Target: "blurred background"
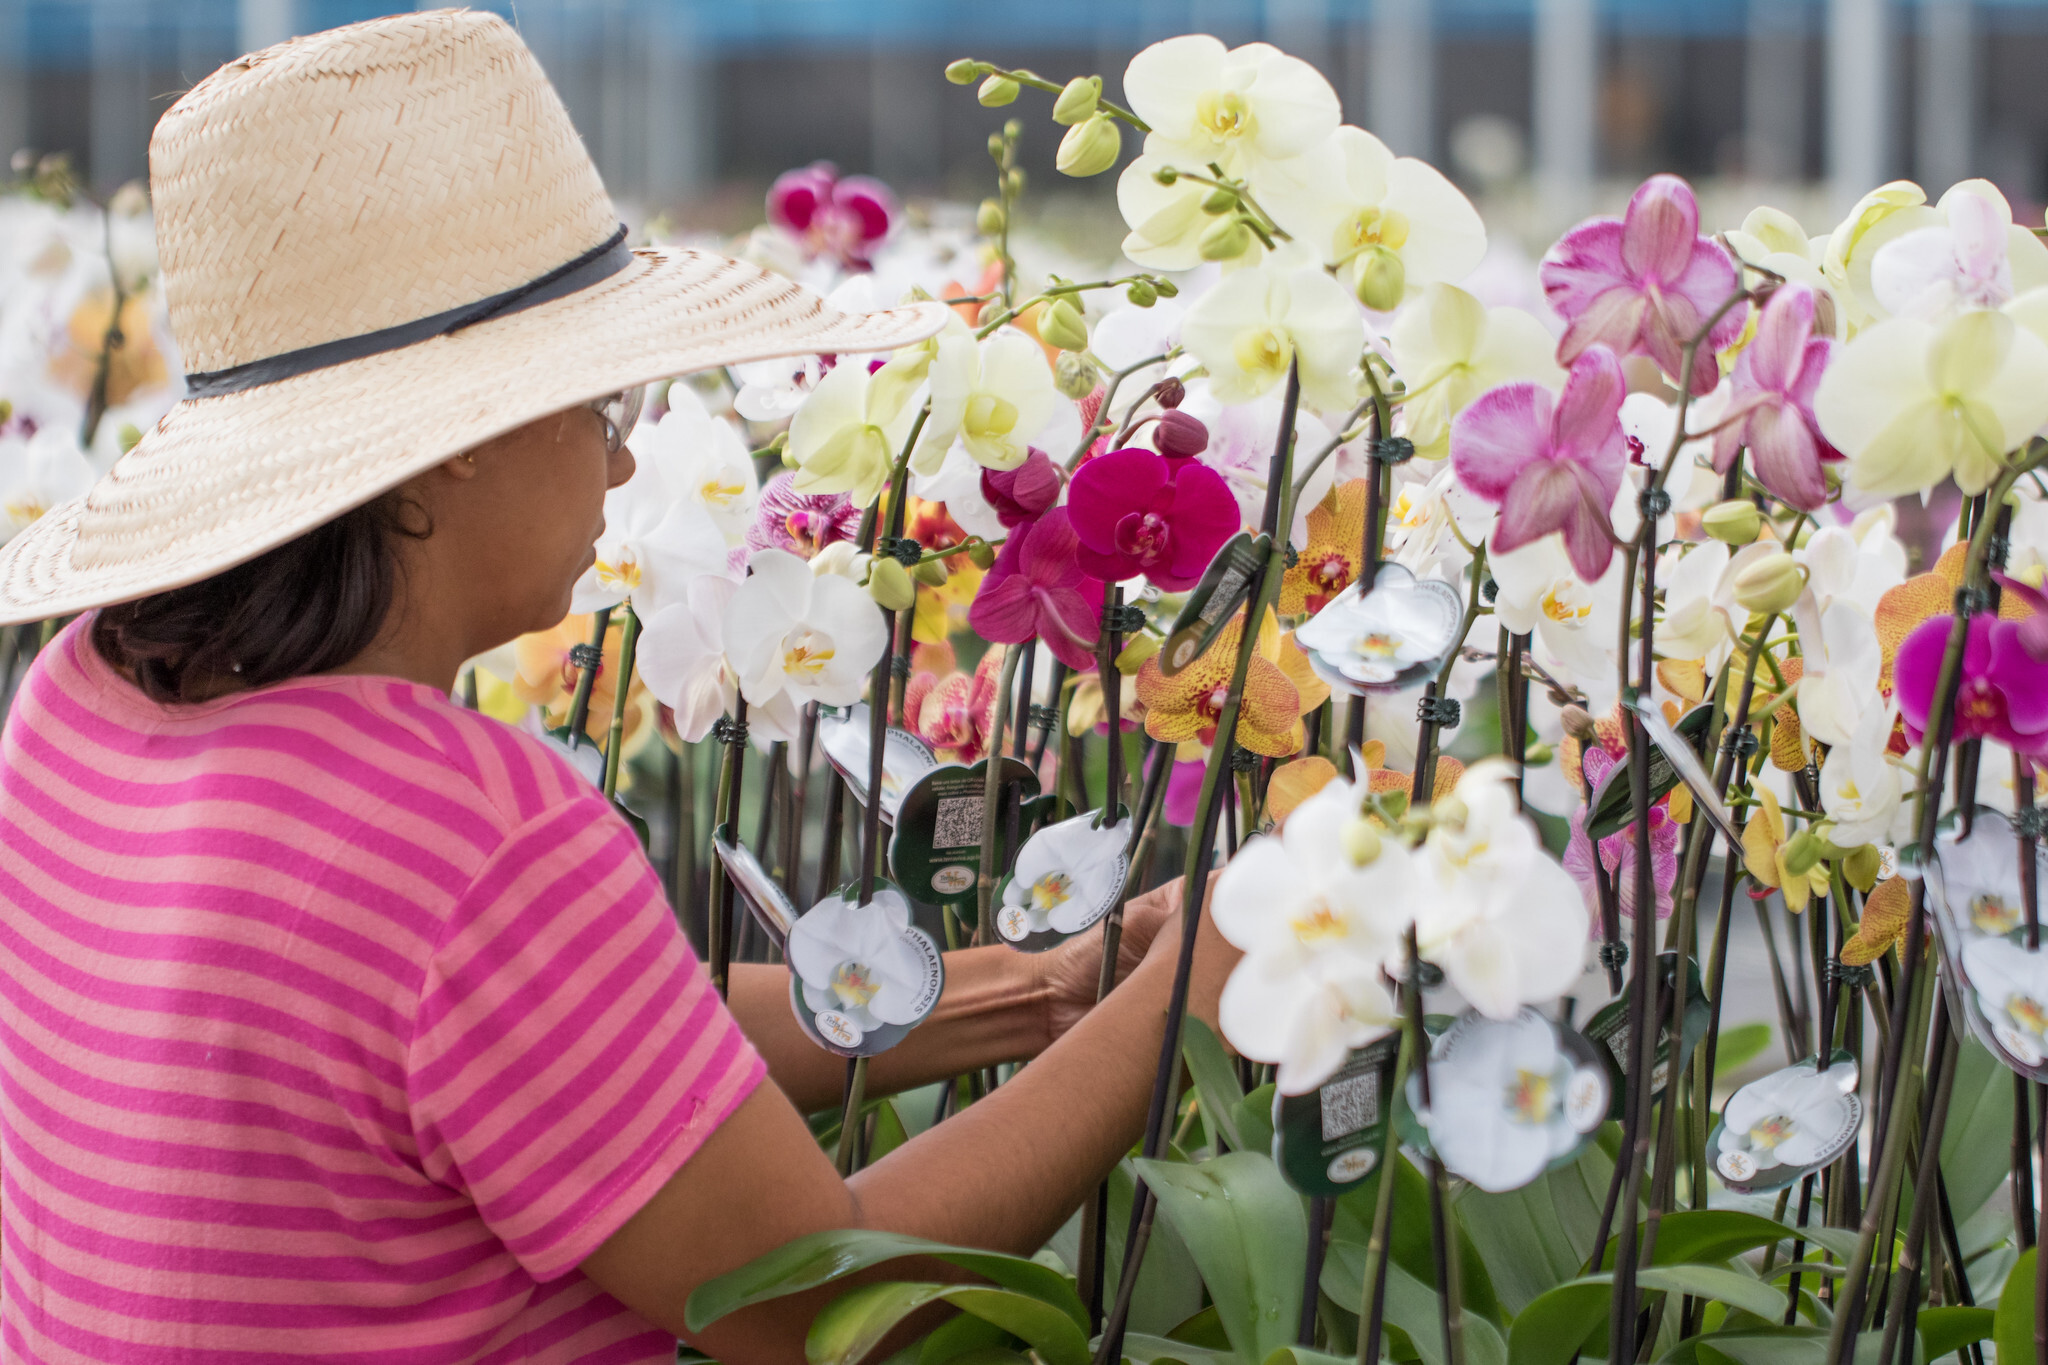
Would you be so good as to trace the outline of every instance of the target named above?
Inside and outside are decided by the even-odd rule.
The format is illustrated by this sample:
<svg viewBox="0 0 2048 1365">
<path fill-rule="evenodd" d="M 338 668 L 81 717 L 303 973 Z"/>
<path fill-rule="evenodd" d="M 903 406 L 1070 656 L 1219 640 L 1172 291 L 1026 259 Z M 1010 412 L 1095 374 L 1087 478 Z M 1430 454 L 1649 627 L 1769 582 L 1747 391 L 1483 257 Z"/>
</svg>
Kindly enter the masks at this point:
<svg viewBox="0 0 2048 1365">
<path fill-rule="evenodd" d="M 516 23 L 557 84 L 616 197 L 687 230 L 735 231 L 760 220 L 763 188 L 778 171 L 820 158 L 885 178 L 907 196 L 979 200 L 989 178 L 985 136 L 1014 110 L 987 110 L 940 78 L 945 61 L 965 54 L 1029 68 L 1056 80 L 1099 71 L 1113 93 L 1130 54 L 1159 37 L 1206 30 L 1233 44 L 1264 39 L 1321 66 L 1343 98 L 1348 116 L 1403 153 L 1430 158 L 1475 197 L 1490 220 L 1537 249 L 1573 217 L 1617 203 L 1646 172 L 1672 169 L 1701 185 L 1709 225 L 1731 226 L 1759 199 L 1789 210 L 1819 232 L 1868 187 L 1902 176 L 1938 189 L 1972 174 L 1997 182 L 2023 221 L 2040 222 L 2048 166 L 2048 0 L 1021 0 L 505 0 L 487 5 Z M 232 56 L 288 37 L 393 11 L 387 0 L 0 0 L 0 148 L 66 153 L 100 195 L 145 173 L 149 128 L 180 92 Z M 1026 165 L 1039 172 L 1031 199 L 1055 230 L 1115 242 L 1111 177 L 1061 184 L 1050 166 L 1057 135 L 1038 110 L 1027 122 Z"/>
</svg>

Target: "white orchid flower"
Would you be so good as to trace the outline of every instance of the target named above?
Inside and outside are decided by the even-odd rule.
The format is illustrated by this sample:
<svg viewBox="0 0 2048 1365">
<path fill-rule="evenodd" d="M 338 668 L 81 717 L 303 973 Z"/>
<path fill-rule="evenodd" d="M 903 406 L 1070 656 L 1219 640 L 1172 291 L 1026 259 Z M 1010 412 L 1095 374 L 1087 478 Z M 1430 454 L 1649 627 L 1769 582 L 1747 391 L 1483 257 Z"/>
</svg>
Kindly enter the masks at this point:
<svg viewBox="0 0 2048 1365">
<path fill-rule="evenodd" d="M 1588 584 L 1577 576 L 1559 534 L 1552 534 L 1509 552 L 1492 554 L 1487 564 L 1499 590 L 1494 604 L 1498 622 L 1513 633 L 1530 635 L 1537 660 L 1563 682 L 1585 689 L 1596 704 L 1611 699 L 1615 685 L 1615 667 L 1612 654 L 1617 642 L 1620 566 L 1618 558 L 1598 584 Z"/>
<path fill-rule="evenodd" d="M 911 472 L 911 491 L 919 498 L 945 504 L 948 514 L 970 535 L 979 536 L 990 543 L 1001 542 L 1010 532 L 983 493 L 981 482 L 983 469 L 961 444 L 955 443 L 932 473 L 921 474 L 913 468 Z"/>
<path fill-rule="evenodd" d="M 1902 782 L 1898 769 L 1888 760 L 1887 748 L 1896 714 L 1888 705 L 1871 706 L 1859 721 L 1849 744 L 1833 746 L 1820 772 L 1821 802 L 1834 826 L 1829 841 L 1842 848 L 1886 842 L 1901 804 Z"/>
<path fill-rule="evenodd" d="M 1962 949 L 1962 965 L 1996 1040 L 2017 1060 L 2032 1068 L 2048 1059 L 2048 951 L 2029 949 L 2004 937 L 1983 937 L 1970 940 Z"/>
<path fill-rule="evenodd" d="M 1882 667 L 1882 655 L 1873 620 L 1854 600 L 1838 600 L 1824 612 L 1817 611 L 1810 587 L 1802 593 L 1793 610 L 1804 654 L 1804 665 L 1795 704 L 1805 736 L 1828 746 L 1850 745 L 1866 713 L 1883 705 L 1877 685 Z"/>
<path fill-rule="evenodd" d="M 827 371 L 818 356 L 807 355 L 737 363 L 730 368 L 741 385 L 733 400 L 734 410 L 748 421 L 777 425 L 792 418 Z"/>
<path fill-rule="evenodd" d="M 1892 305 L 1949 302 L 1962 306 L 1966 292 L 2002 301 L 2048 284 L 2048 248 L 2013 220 L 2009 203 L 1993 184 L 1981 179 L 1958 182 L 1930 206 L 1921 187 L 1906 181 L 1893 182 L 1867 193 L 1831 236 L 1822 254 L 1822 272 L 1850 334 L 1897 315 Z M 1916 241 L 1899 253 L 1887 249 L 1910 235 Z M 1886 261 L 1881 284 L 1878 263 Z"/>
<path fill-rule="evenodd" d="M 1122 82 L 1129 106 L 1150 128 L 1144 153 L 1184 170 L 1201 171 L 1214 162 L 1232 177 L 1254 177 L 1275 164 L 1309 153 L 1336 132 L 1341 116 L 1339 101 L 1328 81 L 1312 65 L 1261 42 L 1228 49 L 1213 36 L 1197 34 L 1172 38 L 1144 48 L 1129 63 Z"/>
<path fill-rule="evenodd" d="M 1491 532 L 1498 512 L 1459 483 L 1452 467 L 1445 463 L 1432 469 L 1403 466 L 1396 468 L 1393 499 L 1387 513 L 1388 561 L 1404 565 L 1419 578 L 1434 575 L 1455 583 L 1472 559 L 1465 545 L 1483 542 Z"/>
<path fill-rule="evenodd" d="M 845 715 L 824 720 L 818 727 L 819 742 L 833 765 L 845 775 L 858 800 L 865 804 L 871 764 L 871 712 L 866 702 L 856 703 Z M 881 787 L 881 811 L 892 825 L 907 790 L 925 773 L 938 766 L 936 757 L 921 739 L 898 726 L 885 727 Z"/>
<path fill-rule="evenodd" d="M 1348 413 L 1357 401 L 1356 369 L 1364 343 L 1364 324 L 1357 303 L 1341 285 L 1297 251 L 1277 251 L 1257 265 L 1233 271 L 1191 305 L 1181 331 L 1186 349 L 1207 368 L 1212 391 L 1225 405 L 1246 402 L 1280 386 L 1292 361 L 1299 364 L 1303 404 L 1325 412 Z"/>
<path fill-rule="evenodd" d="M 1090 812 L 1051 825 L 1032 836 L 1020 850 L 997 912 L 998 928 L 1008 940 L 1019 941 L 1030 934 L 1051 931 L 1070 935 L 1086 928 L 1105 914 L 1124 882 L 1128 822 L 1097 828 L 1098 812 Z"/>
<path fill-rule="evenodd" d="M 682 599 L 690 583 L 700 576 L 726 574 L 728 544 L 724 531 L 694 485 L 740 477 L 707 465 L 683 438 L 680 426 L 672 440 L 643 435 L 635 452 L 637 467 L 629 480 L 605 494 L 605 528 L 595 547 L 595 562 L 576 582 L 570 609 L 578 614 L 616 606 L 630 598 L 644 618 Z M 635 434 L 650 430 L 644 423 Z"/>
<path fill-rule="evenodd" d="M 0 515 L 0 544 L 11 538 L 57 505 L 88 492 L 96 477 L 70 426 L 47 424 L 26 439 L 16 436 L 0 438 Z"/>
<path fill-rule="evenodd" d="M 1805 284 L 1820 293 L 1829 289 L 1821 267 L 1829 238 L 1811 236 L 1788 212 L 1761 205 L 1748 213 L 1740 228 L 1726 232 L 1726 241 L 1743 263 L 1780 275 L 1788 281 Z"/>
<path fill-rule="evenodd" d="M 867 593 L 847 579 L 834 574 L 814 575 L 805 559 L 773 549 L 757 552 L 750 561 L 751 575 L 737 587 L 725 609 L 723 627 L 726 653 L 741 692 L 751 707 L 786 693 L 797 704 L 813 701 L 836 706 L 854 703 L 889 641 L 882 617 Z"/>
<path fill-rule="evenodd" d="M 1021 331 L 1005 327 L 978 345 L 970 336 L 943 336 L 930 367 L 931 411 L 912 455 L 912 467 L 920 474 L 935 474 L 957 439 L 978 464 L 992 469 L 1009 470 L 1024 462 L 1031 444 L 1047 425 L 1061 400 L 1041 346 Z"/>
<path fill-rule="evenodd" d="M 1554 338 L 1533 316 L 1517 308 L 1488 308 L 1471 294 L 1450 284 L 1431 283 L 1394 319 L 1390 339 L 1394 367 L 1408 385 L 1403 405 L 1404 433 L 1414 443 L 1417 456 L 1435 461 L 1448 457 L 1450 421 L 1483 392 L 1506 383 L 1529 380 L 1557 389 L 1563 384 L 1563 373 L 1554 361 Z"/>
<path fill-rule="evenodd" d="M 1585 903 L 1576 883 L 1544 849 L 1534 824 L 1519 812 L 1509 782 L 1513 767 L 1502 759 L 1474 763 L 1447 798 L 1437 803 L 1438 820 L 1422 848 L 1433 894 L 1425 894 L 1416 916 L 1418 947 L 1424 958 L 1442 967 L 1450 984 L 1474 1007 L 1493 1019 L 1512 1019 L 1523 1006 L 1552 1000 L 1569 988 L 1583 969 L 1587 930 Z"/>
<path fill-rule="evenodd" d="M 1939 325 L 1908 318 L 1889 319 L 1866 328 L 1838 352 L 1815 393 L 1814 410 L 1825 436 L 1848 457 L 1855 482 L 1866 493 L 1888 496 L 1921 492 L 1951 473 L 1966 495 L 1983 491 L 1997 475 L 2004 455 L 2024 442 L 2048 420 L 2048 343 L 2003 313 L 1979 310 L 1963 313 Z"/>
<path fill-rule="evenodd" d="M 916 1024 L 930 1009 L 927 959 L 910 940 L 910 906 L 901 893 L 887 886 L 877 888 L 873 902 L 856 906 L 840 895 L 829 897 L 795 920 L 788 937 L 788 961 L 801 980 L 805 1006 L 818 1013 L 836 1013 L 864 1033 L 886 1026 Z"/>
<path fill-rule="evenodd" d="M 1189 271 L 1204 264 L 1199 248 L 1201 236 L 1216 220 L 1203 206 L 1214 190 L 1211 185 L 1190 179 L 1176 179 L 1170 184 L 1161 184 L 1157 173 L 1176 166 L 1172 157 L 1147 153 L 1133 159 L 1119 176 L 1117 190 L 1118 208 L 1130 230 L 1120 246 L 1125 256 L 1137 265 L 1156 271 Z M 1264 251 L 1255 237 L 1244 260 L 1255 262 Z"/>
<path fill-rule="evenodd" d="M 1310 657 L 1318 672 L 1348 683 L 1377 687 L 1396 685 L 1403 675 L 1423 664 L 1433 668 L 1457 645 L 1463 610 L 1455 590 L 1438 581 L 1419 582 L 1402 566 L 1384 566 L 1370 593 L 1361 593 L 1359 583 L 1353 583 L 1296 630 L 1296 642 Z"/>
<path fill-rule="evenodd" d="M 1779 1166 L 1800 1169 L 1823 1164 L 1852 1140 L 1862 1111 L 1853 1093 L 1857 1072 L 1854 1062 L 1842 1062 L 1820 1071 L 1810 1062 L 1785 1067 L 1737 1090 L 1725 1107 L 1716 1165 L 1734 1164 L 1737 1170 Z"/>
<path fill-rule="evenodd" d="M 642 422 L 627 442 L 638 462 L 660 462 L 678 497 L 703 504 L 730 548 L 741 544 L 754 515 L 759 491 L 756 470 L 738 431 L 731 423 L 708 413 L 699 397 L 685 385 L 676 382 L 668 390 L 668 410 L 658 423 Z"/>
<path fill-rule="evenodd" d="M 1968 308 L 1997 308 L 2014 298 L 2012 271 L 2008 256 L 2008 237 L 2013 228 L 2009 208 L 1977 194 L 1963 193 L 1945 197 L 1946 221 L 1909 230 L 1880 246 L 1871 257 L 1871 291 L 1879 307 L 1891 316 L 1938 322 Z"/>
<path fill-rule="evenodd" d="M 886 480 L 916 415 L 909 386 L 868 373 L 862 365 L 842 361 L 822 378 L 790 422 L 787 452 L 797 468 L 793 487 L 800 492 L 848 492 L 857 506 L 873 502 Z"/>
<path fill-rule="evenodd" d="M 1721 477 L 1711 468 L 1712 436 L 1683 442 L 1666 489 L 1672 497 L 1673 512 L 1702 510 L 1720 499 Z M 1642 443 L 1645 459 L 1654 464 L 1663 461 L 1677 430 L 1677 406 L 1649 393 L 1631 393 L 1624 397 L 1619 418 L 1625 434 Z M 1695 431 L 1710 430 L 1726 412 L 1733 388 L 1725 379 L 1714 391 L 1691 400 L 1687 424 Z M 1635 493 L 1630 493 L 1629 519 L 1633 525 Z"/>
<path fill-rule="evenodd" d="M 1245 527 L 1258 527 L 1264 506 L 1274 440 L 1283 404 L 1281 391 L 1271 391 L 1248 402 L 1224 402 L 1206 377 L 1190 379 L 1179 410 L 1203 422 L 1209 432 L 1209 444 L 1196 458 L 1222 475 L 1237 499 Z M 1321 502 L 1335 484 L 1338 459 L 1334 455 L 1313 472 L 1296 501 L 1290 542 L 1299 545 L 1308 544 L 1307 514 Z M 1305 406 L 1296 411 L 1295 430 L 1296 452 L 1319 452 L 1336 433 Z"/>
<path fill-rule="evenodd" d="M 1659 580 L 1665 591 L 1664 615 L 1656 630 L 1656 645 L 1667 657 L 1704 660 L 1709 673 L 1717 669 L 1732 641 L 1734 629 L 1732 595 L 1728 595 L 1730 548 L 1716 540 L 1674 548 L 1675 564 L 1668 561 L 1659 569 Z"/>
<path fill-rule="evenodd" d="M 1850 601 L 1873 616 L 1882 594 L 1906 580 L 1906 549 L 1893 532 L 1897 511 L 1888 503 L 1861 513 L 1850 526 L 1828 526 L 1814 532 L 1805 545 L 1793 551 L 1795 560 L 1809 570 L 1808 584 L 1823 612 L 1836 601 Z"/>
<path fill-rule="evenodd" d="M 1471 272 L 1486 254 L 1486 230 L 1477 212 L 1461 192 L 1436 169 L 1415 157 L 1398 158 L 1374 135 L 1347 124 L 1333 134 L 1339 161 L 1334 168 L 1314 155 L 1271 166 L 1258 180 L 1259 202 L 1290 235 L 1313 250 L 1374 311 L 1389 312 L 1426 285 L 1457 282 Z"/>
<path fill-rule="evenodd" d="M 1554 1023 L 1531 1009 L 1504 1020 L 1467 1016 L 1436 1042 L 1431 1063 L 1431 1108 L 1419 1115 L 1430 1133 L 1430 1144 L 1447 1169 L 1485 1191 L 1497 1193 L 1520 1188 L 1537 1178 L 1553 1161 L 1571 1152 L 1607 1115 L 1609 1090 L 1606 1076 L 1562 1049 Z M 1419 1101 L 1419 1078 L 1410 1078 L 1410 1102 Z"/>
<path fill-rule="evenodd" d="M 1242 1055 L 1278 1065 L 1277 1086 L 1283 1094 L 1308 1094 L 1339 1069 L 1350 1051 L 1384 1035 L 1397 1018 L 1394 1000 L 1381 979 L 1384 966 L 1397 959 L 1422 880 L 1413 854 L 1392 837 L 1383 840 L 1377 858 L 1361 868 L 1346 850 L 1343 830 L 1359 816 L 1363 791 L 1342 779 L 1331 782 L 1293 812 L 1278 835 L 1255 838 L 1226 866 L 1215 888 L 1213 913 L 1217 930 L 1246 955 L 1233 970 L 1222 994 L 1218 1017 L 1226 1037 Z"/>
<path fill-rule="evenodd" d="M 718 718 L 732 711 L 737 695 L 736 682 L 723 654 L 724 614 L 739 585 L 725 576 L 706 574 L 688 583 L 682 600 L 669 603 L 644 620 L 636 654 L 636 668 L 656 699 L 673 710 L 679 736 L 688 743 L 701 741 Z"/>
</svg>

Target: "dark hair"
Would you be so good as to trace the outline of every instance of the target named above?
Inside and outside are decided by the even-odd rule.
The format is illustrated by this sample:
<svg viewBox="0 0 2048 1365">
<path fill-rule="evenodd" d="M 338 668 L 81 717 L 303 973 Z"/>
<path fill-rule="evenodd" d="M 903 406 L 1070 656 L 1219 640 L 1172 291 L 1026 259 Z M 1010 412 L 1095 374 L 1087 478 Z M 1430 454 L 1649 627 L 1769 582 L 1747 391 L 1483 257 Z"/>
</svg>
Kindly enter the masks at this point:
<svg viewBox="0 0 2048 1365">
<path fill-rule="evenodd" d="M 197 702 L 220 692 L 224 682 L 254 688 L 339 667 L 368 649 L 387 620 L 399 582 L 398 537 L 423 538 L 432 528 L 408 526 L 406 512 L 422 510 L 394 490 L 249 561 L 198 582 L 100 610 L 93 624 L 92 643 L 108 664 L 128 671 L 145 695 L 162 703 Z"/>
</svg>

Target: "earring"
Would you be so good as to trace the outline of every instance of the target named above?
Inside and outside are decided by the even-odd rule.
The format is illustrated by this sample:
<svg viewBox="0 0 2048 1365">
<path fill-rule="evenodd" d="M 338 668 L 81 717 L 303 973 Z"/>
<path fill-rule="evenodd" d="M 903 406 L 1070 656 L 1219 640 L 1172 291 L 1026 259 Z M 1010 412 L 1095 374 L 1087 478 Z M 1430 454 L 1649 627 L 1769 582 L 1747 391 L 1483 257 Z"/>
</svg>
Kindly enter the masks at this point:
<svg viewBox="0 0 2048 1365">
<path fill-rule="evenodd" d="M 473 452 L 466 452 L 461 455 L 461 459 L 467 464 L 474 466 Z"/>
</svg>

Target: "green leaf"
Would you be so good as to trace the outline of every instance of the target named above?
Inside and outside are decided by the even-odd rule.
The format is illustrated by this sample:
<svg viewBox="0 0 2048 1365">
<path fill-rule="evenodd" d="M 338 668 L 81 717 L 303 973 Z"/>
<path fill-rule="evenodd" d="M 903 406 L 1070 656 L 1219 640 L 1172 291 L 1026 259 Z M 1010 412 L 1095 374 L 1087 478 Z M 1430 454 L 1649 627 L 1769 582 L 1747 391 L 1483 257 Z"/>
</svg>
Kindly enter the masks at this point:
<svg viewBox="0 0 2048 1365">
<path fill-rule="evenodd" d="M 1131 1333 L 1162 1337 L 1204 1307 L 1200 1275 L 1177 1231 L 1167 1223 L 1155 1220 L 1133 1293 L 1130 1317 Z M 1125 1231 L 1129 1225 L 1136 1180 L 1131 1163 L 1127 1158 L 1109 1173 L 1110 1198 L 1105 1241 L 1105 1283 L 1113 1289 L 1121 1280 Z M 1068 1266 L 1078 1266 L 1082 1259 L 1080 1252 L 1081 1216 L 1077 1211 L 1047 1245 Z"/>
<path fill-rule="evenodd" d="M 1167 1336 L 1172 1340 L 1211 1349 L 1229 1351 L 1230 1343 L 1221 1323 L 1216 1306 L 1211 1304 L 1174 1328 Z"/>
<path fill-rule="evenodd" d="M 1298 1346 L 1291 1346 L 1277 1349 L 1264 1361 L 1262 1365 L 1356 1365 L 1352 1356 L 1339 1356 Z"/>
<path fill-rule="evenodd" d="M 2013 1075 L 1975 1040 L 1965 1035 L 1958 1055 L 1952 1092 L 1943 1135 L 1941 1163 L 1954 1217 L 1959 1225 L 1968 1221 L 2002 1186 L 2010 1170 L 2010 1143 L 2013 1124 Z"/>
<path fill-rule="evenodd" d="M 1772 1036 L 1771 1025 L 1763 1022 L 1753 1022 L 1724 1029 L 1720 1032 L 1715 1054 L 1716 1073 L 1730 1073 L 1758 1056 L 1769 1046 Z"/>
<path fill-rule="evenodd" d="M 1056 1270 L 1029 1259 L 941 1243 L 895 1233 L 860 1230 L 841 1230 L 807 1235 L 794 1240 L 729 1273 L 700 1285 L 686 1303 L 685 1325 L 694 1332 L 741 1308 L 810 1289 L 891 1259 L 916 1255 L 930 1256 L 969 1271 L 1006 1288 L 1036 1298 L 1058 1309 L 1085 1333 L 1088 1321 L 1086 1311 L 1070 1283 Z"/>
<path fill-rule="evenodd" d="M 911 1353 L 912 1365 L 943 1365 L 965 1354 L 993 1347 L 1005 1347 L 1011 1340 L 1008 1334 L 994 1324 L 969 1314 L 956 1315 L 927 1334 Z"/>
<path fill-rule="evenodd" d="M 974 1285 L 946 1285 L 905 1281 L 860 1286 L 841 1295 L 815 1317 L 806 1338 L 805 1353 L 811 1365 L 856 1365 L 905 1317 L 934 1302 L 947 1302 L 1026 1341 L 1050 1365 L 1086 1365 L 1090 1359 L 1085 1328 L 1075 1324 L 1064 1312 L 1043 1300 L 1010 1290 Z"/>
<path fill-rule="evenodd" d="M 1241 1150 L 1272 1154 L 1274 1134 L 1273 1111 L 1276 1087 L 1270 1082 L 1250 1092 L 1238 1106 L 1234 1117 L 1235 1125 L 1244 1142 Z"/>
<path fill-rule="evenodd" d="M 1751 1212 L 1736 1209 L 1684 1210 L 1665 1215 L 1660 1221 L 1653 1265 L 1718 1262 L 1776 1242 L 1803 1240 L 1809 1249 L 1823 1248 L 1845 1261 L 1854 1256 L 1858 1238 L 1856 1231 L 1811 1225 L 1802 1230 Z M 1619 1234 L 1611 1238 L 1601 1265 L 1612 1265 Z"/>
<path fill-rule="evenodd" d="M 1487 1272 L 1501 1308 L 1516 1316 L 1540 1295 L 1577 1277 L 1592 1257 L 1600 1214 L 1614 1163 L 1594 1144 L 1576 1162 L 1545 1174 L 1519 1190 L 1494 1195 L 1469 1186 L 1455 1199 L 1459 1222 Z M 1426 1251 L 1426 1220 L 1417 1220 L 1423 1231 Z"/>
<path fill-rule="evenodd" d="M 2035 1360 L 2035 1267 L 2038 1248 L 2030 1248 L 2018 1256 L 2006 1280 L 1995 1309 L 1993 1337 L 1998 1359 L 2004 1365 L 2014 1365 Z"/>
<path fill-rule="evenodd" d="M 1219 1039 L 1200 1019 L 1190 1016 L 1184 1021 L 1183 1052 L 1198 1094 L 1204 1123 L 1213 1133 L 1219 1133 L 1234 1151 L 1254 1150 L 1265 1153 L 1270 1145 L 1248 1149 L 1236 1118 L 1245 1098 L 1235 1068 Z"/>
<path fill-rule="evenodd" d="M 1930 1361 L 1958 1351 L 1965 1344 L 1993 1336 L 1995 1314 L 1991 1309 L 1979 1307 L 1944 1306 L 1920 1309 L 1916 1323 L 1924 1355 Z"/>
<path fill-rule="evenodd" d="M 1396 1173 L 1395 1205 L 1390 1234 L 1393 1263 L 1433 1289 L 1436 1282 L 1428 1207 L 1429 1181 L 1405 1156 L 1397 1156 L 1394 1166 Z M 1463 1210 L 1463 1202 L 1453 1198 L 1450 1221 L 1459 1249 L 1461 1299 L 1467 1309 L 1502 1325 L 1508 1319 L 1495 1293 L 1489 1266 L 1481 1254 Z M 1375 1171 L 1338 1199 L 1332 1220 L 1332 1238 L 1363 1246 L 1368 1242 L 1379 1189 L 1380 1171 Z M 1354 1301 L 1360 1292 L 1354 1285 L 1350 1295 Z"/>
<path fill-rule="evenodd" d="M 1269 1156 L 1239 1151 L 1191 1165 L 1149 1160 L 1136 1162 L 1139 1175 L 1158 1198 L 1159 1209 L 1185 1242 L 1217 1307 L 1224 1328 L 1239 1355 L 1255 1361 L 1292 1342 L 1298 1327 L 1306 1254 L 1307 1220 L 1301 1197 L 1286 1185 Z"/>
<path fill-rule="evenodd" d="M 1396 1260 L 1388 1265 L 1384 1321 L 1409 1339 L 1424 1365 L 1446 1365 L 1438 1296 L 1430 1286 L 1403 1269 Z M 1344 1310 L 1357 1315 L 1362 1305 L 1366 1250 L 1362 1244 L 1334 1240 L 1329 1244 L 1320 1281 L 1320 1290 Z M 1467 1365 L 1508 1365 L 1509 1350 L 1494 1324 L 1466 1307 L 1461 1322 Z"/>
<path fill-rule="evenodd" d="M 1124 1356 L 1137 1365 L 1162 1365 L 1166 1362 L 1176 1362 L 1180 1365 L 1245 1365 L 1244 1361 L 1231 1351 L 1200 1347 L 1153 1335 L 1130 1333 L 1125 1337 Z"/>
<path fill-rule="evenodd" d="M 1777 1327 L 1714 1334 L 1690 1339 L 1666 1355 L 1660 1365 L 1666 1362 L 1677 1365 L 1680 1350 L 1690 1347 L 1697 1353 L 1688 1352 L 1688 1358 L 1702 1365 L 1796 1365 L 1818 1365 L 1826 1358 L 1827 1330 L 1808 1327 Z M 1859 1339 L 1858 1353 L 1865 1349 Z"/>
<path fill-rule="evenodd" d="M 908 1141 L 908 1133 L 894 1100 L 885 1098 L 881 1101 L 876 1109 L 876 1127 L 873 1141 L 866 1154 L 866 1160 L 872 1164 Z"/>
<path fill-rule="evenodd" d="M 1603 1272 L 1563 1284 L 1536 1299 L 1514 1320 L 1509 1339 L 1510 1365 L 1560 1365 L 1582 1349 L 1596 1332 L 1605 1332 L 1612 1300 L 1612 1272 Z M 1639 1288 L 1714 1300 L 1767 1319 L 1783 1316 L 1787 1300 L 1784 1293 L 1746 1274 L 1721 1267 L 1687 1264 L 1650 1266 L 1637 1272 Z M 1719 1341 L 1719 1335 L 1704 1340 Z"/>
<path fill-rule="evenodd" d="M 1638 1271 L 1638 1283 L 1643 1288 L 1715 1300 L 1765 1318 L 1783 1317 L 1787 1303 L 1785 1294 L 1745 1273 L 1719 1267 L 1687 1264 L 1683 1265 L 1655 1265 Z"/>
</svg>

